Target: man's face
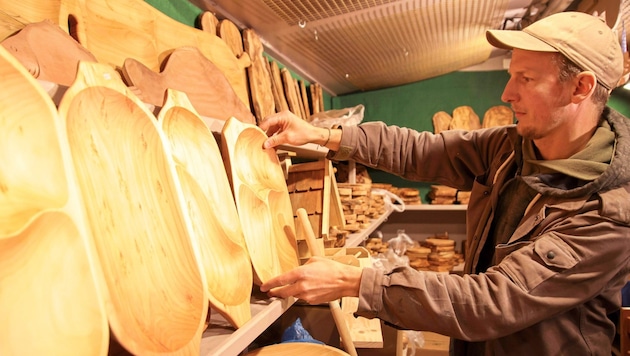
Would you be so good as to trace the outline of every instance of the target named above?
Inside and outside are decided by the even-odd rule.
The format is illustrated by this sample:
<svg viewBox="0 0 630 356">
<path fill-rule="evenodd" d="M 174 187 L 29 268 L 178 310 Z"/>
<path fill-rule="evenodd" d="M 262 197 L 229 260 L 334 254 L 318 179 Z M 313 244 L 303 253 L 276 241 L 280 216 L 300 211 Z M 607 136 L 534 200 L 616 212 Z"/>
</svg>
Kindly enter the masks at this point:
<svg viewBox="0 0 630 356">
<path fill-rule="evenodd" d="M 514 111 L 517 122 L 517 130 L 521 136 L 531 139 L 540 139 L 560 133 L 565 124 L 570 124 L 570 118 L 565 107 L 570 104 L 571 82 L 561 83 L 559 79 L 559 67 L 553 59 L 559 55 L 555 53 L 537 52 L 514 49 L 509 69 L 510 79 L 507 83 L 501 98 L 504 102 L 509 103 Z"/>
</svg>

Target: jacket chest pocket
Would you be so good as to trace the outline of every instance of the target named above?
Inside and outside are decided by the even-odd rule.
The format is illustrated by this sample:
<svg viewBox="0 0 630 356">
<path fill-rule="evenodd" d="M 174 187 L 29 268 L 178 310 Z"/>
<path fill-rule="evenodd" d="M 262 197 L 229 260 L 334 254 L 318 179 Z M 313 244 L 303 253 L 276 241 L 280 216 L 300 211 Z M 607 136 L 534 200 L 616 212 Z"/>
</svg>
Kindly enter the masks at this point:
<svg viewBox="0 0 630 356">
<path fill-rule="evenodd" d="M 546 234 L 534 241 L 522 241 L 510 244 L 497 246 L 496 251 L 497 258 L 500 262 L 498 266 L 503 271 L 522 288 L 527 291 L 530 291 L 538 286 L 543 282 L 556 275 L 575 266 L 579 261 L 578 257 L 569 245 L 559 237 L 554 234 Z"/>
</svg>

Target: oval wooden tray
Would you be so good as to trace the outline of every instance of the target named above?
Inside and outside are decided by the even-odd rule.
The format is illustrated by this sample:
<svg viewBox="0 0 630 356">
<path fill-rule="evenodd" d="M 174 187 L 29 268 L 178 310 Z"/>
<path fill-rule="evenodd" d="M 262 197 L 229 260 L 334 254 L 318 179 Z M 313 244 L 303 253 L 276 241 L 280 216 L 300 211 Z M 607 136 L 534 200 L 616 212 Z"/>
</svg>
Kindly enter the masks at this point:
<svg viewBox="0 0 630 356">
<path fill-rule="evenodd" d="M 80 62 L 76 81 L 66 92 L 59 106 L 59 113 L 63 120 L 86 213 L 108 290 L 106 305 L 110 326 L 119 343 L 133 354 L 154 355 L 185 350 L 198 351 L 208 309 L 205 276 L 202 271 L 199 253 L 193 239 L 192 226 L 183 211 L 184 203 L 170 152 L 154 117 L 138 99 L 124 85 L 118 73 L 105 64 Z"/>
<path fill-rule="evenodd" d="M 176 165 L 184 196 L 187 202 L 187 211 L 191 219 L 201 253 L 207 279 L 207 285 L 211 306 L 222 314 L 233 325 L 238 328 L 251 319 L 250 300 L 253 281 L 252 267 L 247 250 L 236 207 L 218 145 L 213 135 L 200 118 L 185 93 L 168 88 L 166 101 L 158 116 L 163 132 L 168 139 Z"/>
<path fill-rule="evenodd" d="M 279 274 L 290 270 L 298 266 L 298 257 L 293 212 L 285 179 L 275 149 L 263 149 L 262 145 L 267 136 L 258 126 L 241 122 L 234 118 L 227 120 L 223 128 L 221 144 L 224 152 L 224 160 L 231 182 L 240 219 L 248 249 L 255 273 L 255 283 L 261 283 Z"/>
<path fill-rule="evenodd" d="M 0 355 L 106 355 L 109 341 L 109 329 L 96 278 L 100 269 L 95 265 L 87 228 L 79 207 L 79 198 L 76 190 L 72 189 L 74 181 L 67 147 L 60 138 L 59 118 L 53 103 L 43 89 L 17 60 L 0 45 L 0 81 L 3 89 L 0 93 L 0 312 L 2 318 L 0 325 Z"/>
</svg>

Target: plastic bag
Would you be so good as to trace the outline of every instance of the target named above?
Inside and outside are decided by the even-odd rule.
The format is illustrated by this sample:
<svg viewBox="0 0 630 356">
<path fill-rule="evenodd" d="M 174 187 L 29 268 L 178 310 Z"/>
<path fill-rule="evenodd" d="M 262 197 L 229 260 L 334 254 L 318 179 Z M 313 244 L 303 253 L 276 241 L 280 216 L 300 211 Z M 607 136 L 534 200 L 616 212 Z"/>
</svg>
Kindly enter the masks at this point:
<svg viewBox="0 0 630 356">
<path fill-rule="evenodd" d="M 365 108 L 361 103 L 355 107 L 325 111 L 314 114 L 310 116 L 309 121 L 313 126 L 331 128 L 336 125 L 342 125 L 346 126 L 357 125 L 363 120 Z"/>
<path fill-rule="evenodd" d="M 404 256 L 406 252 L 407 248 L 414 247 L 414 241 L 407 235 L 403 229 L 397 230 L 397 236 L 393 238 L 388 241 L 390 249 L 398 256 Z"/>
<path fill-rule="evenodd" d="M 405 210 L 405 204 L 403 200 L 397 195 L 387 190 L 379 188 L 372 188 L 371 193 L 383 196 L 385 204 L 391 206 L 395 211 L 402 212 Z M 398 204 L 394 204 L 395 201 Z"/>
<path fill-rule="evenodd" d="M 412 356 L 416 355 L 416 350 L 423 347 L 425 342 L 422 332 L 418 331 L 407 330 L 403 331 L 402 342 L 402 346 L 403 346 L 401 355 L 406 356 Z"/>
</svg>

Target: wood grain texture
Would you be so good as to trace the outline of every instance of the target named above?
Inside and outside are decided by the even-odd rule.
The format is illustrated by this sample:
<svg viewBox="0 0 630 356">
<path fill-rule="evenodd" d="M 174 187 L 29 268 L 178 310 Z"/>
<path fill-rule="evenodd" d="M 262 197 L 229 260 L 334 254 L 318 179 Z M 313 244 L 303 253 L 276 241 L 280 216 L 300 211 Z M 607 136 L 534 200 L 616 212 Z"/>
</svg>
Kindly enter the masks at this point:
<svg viewBox="0 0 630 356">
<path fill-rule="evenodd" d="M 187 203 L 187 212 L 190 217 L 195 234 L 195 240 L 199 247 L 206 276 L 208 293 L 211 306 L 224 316 L 232 325 L 238 328 L 251 319 L 250 300 L 253 277 L 251 264 L 233 197 L 218 145 L 213 135 L 205 125 L 184 93 L 169 88 L 165 105 L 159 112 L 158 119 L 171 147 L 184 197 Z"/>
<path fill-rule="evenodd" d="M 162 13 L 147 3 L 141 0 L 61 0 L 59 19 L 60 26 L 69 33 L 76 33 L 79 42 L 91 52 L 100 62 L 117 68 L 121 67 L 127 58 L 133 58 L 156 72 L 160 70 L 163 58 L 174 49 L 188 46 L 198 48 L 204 56 L 221 70 L 244 105 L 249 108 L 249 99 L 245 69 L 249 61 L 243 62 L 236 58 L 226 43 L 216 35 L 182 24 Z"/>
<path fill-rule="evenodd" d="M 272 85 L 272 89 L 274 96 L 274 100 L 277 113 L 278 112 L 289 110 L 287 99 L 284 92 L 284 89 L 280 72 L 278 65 L 275 61 L 268 61 L 268 68 L 270 75 Z"/>
<path fill-rule="evenodd" d="M 298 266 L 298 258 L 293 213 L 285 180 L 279 161 L 274 149 L 263 149 L 262 145 L 267 136 L 258 126 L 240 122 L 234 119 L 228 119 L 223 127 L 221 143 L 223 152 L 224 162 L 228 172 L 246 242 L 255 274 L 255 283 L 262 283 L 277 275 L 290 270 Z"/>
<path fill-rule="evenodd" d="M 219 21 L 217 29 L 217 34 L 228 46 L 236 58 L 240 58 L 243 54 L 244 50 L 243 45 L 243 39 L 241 35 L 240 31 L 236 25 L 231 21 L 227 19 L 222 19 L 224 20 Z"/>
<path fill-rule="evenodd" d="M 303 119 L 302 110 L 301 104 L 298 97 L 298 93 L 296 89 L 296 84 L 290 72 L 287 68 L 281 68 L 280 71 L 280 75 L 284 92 L 288 105 L 289 110 L 297 116 Z"/>
<path fill-rule="evenodd" d="M 107 65 L 81 62 L 76 82 L 66 92 L 59 106 L 59 112 L 64 122 L 85 210 L 107 288 L 106 307 L 111 330 L 120 344 L 133 354 L 157 355 L 167 353 L 185 353 L 198 352 L 208 310 L 208 298 L 198 250 L 193 241 L 192 226 L 183 211 L 184 203 L 170 151 L 154 117 L 124 84 L 116 71 Z"/>
<path fill-rule="evenodd" d="M 0 325 L 0 355 L 106 355 L 109 341 L 109 330 L 98 277 L 100 269 L 95 260 L 87 225 L 81 210 L 68 150 L 61 130 L 59 117 L 52 101 L 32 76 L 16 59 L 0 46 L 0 82 L 3 88 L 0 92 L 0 311 L 3 321 Z"/>
<path fill-rule="evenodd" d="M 258 123 L 268 116 L 276 112 L 276 108 L 270 74 L 267 68 L 268 61 L 263 54 L 264 49 L 259 37 L 252 29 L 245 29 L 243 32 L 243 39 L 245 51 L 248 53 L 251 60 L 251 66 L 247 68 L 247 72 L 249 80 L 250 95 L 254 113 Z"/>
<path fill-rule="evenodd" d="M 164 61 L 163 70 L 159 73 L 152 70 L 140 62 L 132 58 L 128 58 L 123 62 L 122 73 L 126 83 L 136 89 L 136 93 L 143 101 L 160 107 L 164 105 L 167 89 L 171 88 L 185 93 L 196 110 L 201 115 L 221 120 L 226 120 L 233 116 L 242 121 L 255 124 L 255 119 L 248 107 L 244 105 L 235 92 L 224 74 L 195 47 L 181 47 L 174 50 Z"/>
<path fill-rule="evenodd" d="M 48 20 L 29 24 L 16 34 L 2 41 L 2 45 L 36 78 L 52 82 L 66 86 L 70 86 L 75 79 L 79 61 L 86 61 L 97 62 L 96 58 L 57 25 Z"/>
</svg>

